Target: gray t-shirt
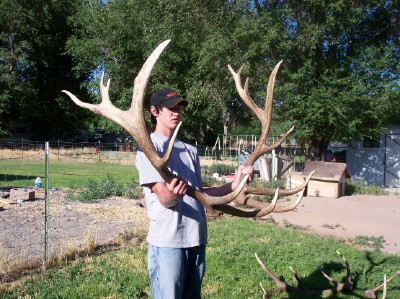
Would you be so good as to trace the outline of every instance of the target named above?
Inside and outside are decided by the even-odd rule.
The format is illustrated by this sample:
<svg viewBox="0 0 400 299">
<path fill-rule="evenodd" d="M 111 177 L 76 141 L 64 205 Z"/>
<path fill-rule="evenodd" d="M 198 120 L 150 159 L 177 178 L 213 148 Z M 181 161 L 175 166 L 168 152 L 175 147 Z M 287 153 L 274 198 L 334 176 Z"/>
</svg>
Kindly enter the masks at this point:
<svg viewBox="0 0 400 299">
<path fill-rule="evenodd" d="M 207 224 L 204 206 L 198 201 L 187 195 L 183 196 L 173 208 L 166 208 L 161 205 L 155 193 L 154 194 L 148 186 L 149 183 L 166 182 L 155 169 L 141 150 L 139 148 L 136 158 L 136 166 L 139 172 L 139 182 L 144 188 L 147 212 L 150 222 L 149 232 L 147 238 L 148 243 L 158 247 L 187 248 L 202 245 L 207 243 Z M 189 185 L 198 189 L 202 188 L 201 172 L 199 160 L 196 148 L 179 140 L 175 140 L 174 147 L 168 165 L 171 172 L 187 181 Z M 162 157 L 167 149 L 170 138 L 153 133 L 150 136 L 157 152 Z"/>
</svg>

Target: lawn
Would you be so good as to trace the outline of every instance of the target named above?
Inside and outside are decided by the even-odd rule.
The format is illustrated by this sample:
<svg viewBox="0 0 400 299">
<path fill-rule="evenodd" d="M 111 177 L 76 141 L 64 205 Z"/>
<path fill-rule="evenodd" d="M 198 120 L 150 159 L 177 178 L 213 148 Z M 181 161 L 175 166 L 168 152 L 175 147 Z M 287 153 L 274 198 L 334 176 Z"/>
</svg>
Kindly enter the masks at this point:
<svg viewBox="0 0 400 299">
<path fill-rule="evenodd" d="M 359 250 L 346 244 L 343 240 L 322 237 L 307 232 L 286 228 L 280 228 L 272 223 L 230 217 L 209 222 L 209 243 L 207 249 L 207 270 L 203 285 L 203 298 L 262 298 L 259 281 L 269 290 L 275 286 L 258 264 L 254 256 L 256 252 L 263 262 L 280 278 L 291 284 L 295 284 L 288 266 L 295 268 L 307 287 L 314 289 L 331 287 L 320 273 L 321 269 L 340 283 L 345 277 L 346 271 L 341 258 L 337 256 L 336 250 L 340 251 L 350 263 L 355 290 L 351 293 L 335 295 L 328 298 L 362 298 L 365 290 L 370 289 L 381 283 L 385 274 L 391 275 L 400 270 L 400 257 L 381 253 L 377 251 L 369 251 Z M 0 287 L 0 298 L 144 298 L 149 297 L 150 290 L 146 267 L 146 242 L 136 245 L 131 245 L 115 250 L 109 250 L 67 262 L 62 266 L 26 276 L 22 279 L 11 284 L 5 284 Z M 400 276 L 388 284 L 388 298 L 400 298 Z M 287 294 L 281 293 L 273 298 L 308 298 L 303 295 Z M 379 298 L 382 292 L 378 292 Z"/>
<path fill-rule="evenodd" d="M 138 173 L 136 167 L 132 165 L 125 165 L 102 163 L 88 163 L 64 161 L 60 161 L 54 160 L 49 163 L 48 173 L 49 179 L 49 188 L 74 188 L 86 186 L 90 180 L 98 182 L 104 180 L 107 176 L 111 176 L 114 180 L 121 184 L 129 183 L 134 181 L 138 183 Z M 33 187 L 34 181 L 37 177 L 41 177 L 44 185 L 45 180 L 46 166 L 44 160 L 9 160 L 1 160 L 0 181 L 0 187 Z"/>
</svg>

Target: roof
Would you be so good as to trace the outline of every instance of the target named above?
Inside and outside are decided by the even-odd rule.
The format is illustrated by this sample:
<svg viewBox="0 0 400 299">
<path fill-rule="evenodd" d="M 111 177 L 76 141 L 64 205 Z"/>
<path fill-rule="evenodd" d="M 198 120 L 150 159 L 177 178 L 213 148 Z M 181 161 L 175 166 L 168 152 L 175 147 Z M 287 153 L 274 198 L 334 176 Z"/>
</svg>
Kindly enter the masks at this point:
<svg viewBox="0 0 400 299">
<path fill-rule="evenodd" d="M 347 168 L 347 164 L 345 163 L 332 162 L 310 161 L 306 161 L 305 166 L 303 172 L 303 176 L 307 176 L 309 174 L 315 169 L 315 173 L 312 175 L 312 179 L 316 179 L 329 180 L 339 181 L 344 173 L 346 179 L 351 177 L 350 173 Z"/>
</svg>

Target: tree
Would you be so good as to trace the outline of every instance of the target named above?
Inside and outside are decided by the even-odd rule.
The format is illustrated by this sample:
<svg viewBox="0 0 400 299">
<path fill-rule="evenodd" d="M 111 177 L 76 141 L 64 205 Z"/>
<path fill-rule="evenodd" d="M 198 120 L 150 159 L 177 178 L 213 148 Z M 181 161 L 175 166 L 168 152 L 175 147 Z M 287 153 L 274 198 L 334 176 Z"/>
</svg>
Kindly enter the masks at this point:
<svg viewBox="0 0 400 299">
<path fill-rule="evenodd" d="M 271 31 L 280 32 L 281 38 L 270 47 L 264 49 L 264 59 L 283 59 L 284 63 L 281 74 L 278 78 L 277 91 L 277 115 L 281 121 L 296 125 L 294 137 L 304 145 L 307 159 L 322 159 L 325 150 L 331 141 L 348 141 L 352 138 L 365 136 L 376 137 L 399 113 L 399 106 L 390 102 L 398 93 L 398 87 L 399 71 L 399 33 L 400 25 L 398 1 L 342 1 L 325 2 L 309 0 L 289 2 L 273 1 L 264 2 L 258 18 L 258 24 L 271 24 L 271 17 L 276 24 Z M 261 44 L 270 42 L 273 33 L 263 32 L 266 36 L 260 35 Z"/>
<path fill-rule="evenodd" d="M 166 39 L 172 39 L 167 51 L 160 59 L 160 63 L 155 68 L 147 89 L 148 96 L 161 86 L 169 86 L 178 90 L 181 95 L 189 99 L 190 104 L 186 111 L 185 125 L 182 131 L 185 139 L 207 141 L 207 137 L 215 138 L 223 126 L 221 117 L 226 110 L 226 102 L 232 98 L 233 89 L 229 91 L 228 81 L 229 75 L 226 57 L 232 52 L 228 32 L 234 23 L 234 16 L 229 9 L 229 2 L 211 0 L 207 1 L 185 0 L 171 2 L 163 1 L 113 0 L 101 5 L 94 1 L 82 2 L 77 14 L 71 20 L 75 35 L 68 40 L 68 52 L 74 59 L 76 73 L 92 73 L 97 76 L 94 81 L 98 82 L 98 75 L 96 71 L 105 71 L 107 77 L 112 78 L 113 90 L 112 97 L 117 105 L 124 109 L 129 102 L 133 79 L 138 72 L 143 60 L 157 44 Z M 117 130 L 111 123 L 98 120 L 110 130 Z"/>
<path fill-rule="evenodd" d="M 12 1 L 6 0 L 1 2 L 0 9 L 1 38 L 0 43 L 0 66 L 1 70 L 0 85 L 0 135 L 10 135 L 10 121 L 17 121 L 30 122 L 36 134 L 31 136 L 36 139 L 51 138 L 66 138 L 73 131 L 82 125 L 84 112 L 78 110 L 64 97 L 60 96 L 61 86 L 78 86 L 82 77 L 73 77 L 71 72 L 72 66 L 70 58 L 64 54 L 64 44 L 70 33 L 67 24 L 67 17 L 74 12 L 74 3 L 79 1 L 68 0 L 59 2 L 55 1 Z"/>
<path fill-rule="evenodd" d="M 251 115 L 246 113 L 237 97 L 233 81 L 227 69 L 228 62 L 237 70 L 244 63 L 243 77 L 250 76 L 252 96 L 257 103 L 263 103 L 268 75 L 277 61 L 284 61 L 277 77 L 274 123 L 279 123 L 271 131 L 274 136 L 291 126 L 296 125 L 294 137 L 305 146 L 308 159 L 322 159 L 324 151 L 331 141 L 347 141 L 354 137 L 375 136 L 391 121 L 397 121 L 398 110 L 390 101 L 398 102 L 399 4 L 395 1 L 374 1 L 344 0 L 323 2 L 314 0 L 300 1 L 201 1 L 197 0 L 161 1 L 111 0 L 106 2 L 89 1 L 81 2 L 77 14 L 70 19 L 75 35 L 68 40 L 68 53 L 74 58 L 76 74 L 86 74 L 86 87 L 91 90 L 97 90 L 99 71 L 105 71 L 108 78 L 112 78 L 112 97 L 114 102 L 124 108 L 128 105 L 131 95 L 132 81 L 145 58 L 158 43 L 166 39 L 173 39 L 153 71 L 147 90 L 148 96 L 160 86 L 171 86 L 189 99 L 190 104 L 186 111 L 185 123 L 182 134 L 187 139 L 213 143 L 217 134 L 222 132 L 224 123 L 223 115 L 230 115 L 229 122 L 234 133 L 239 129 L 254 133 L 260 132 Z M 102 125 L 113 129 L 110 124 Z M 93 92 L 93 98 L 99 96 Z"/>
</svg>

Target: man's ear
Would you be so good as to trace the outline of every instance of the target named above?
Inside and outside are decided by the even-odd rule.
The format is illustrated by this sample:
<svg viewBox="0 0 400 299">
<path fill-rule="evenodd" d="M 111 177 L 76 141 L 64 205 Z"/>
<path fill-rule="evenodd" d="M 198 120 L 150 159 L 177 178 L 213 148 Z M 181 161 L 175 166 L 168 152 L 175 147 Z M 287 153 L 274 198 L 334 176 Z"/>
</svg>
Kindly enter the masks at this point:
<svg viewBox="0 0 400 299">
<path fill-rule="evenodd" d="M 150 106 L 150 112 L 153 116 L 157 117 L 155 116 L 158 116 L 159 112 L 157 108 L 154 106 Z"/>
</svg>

